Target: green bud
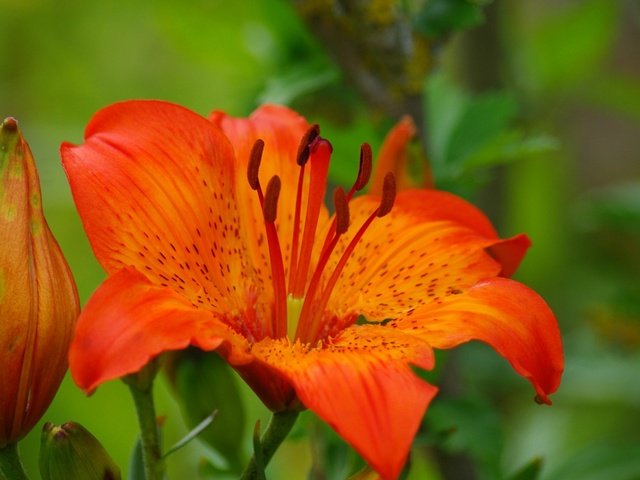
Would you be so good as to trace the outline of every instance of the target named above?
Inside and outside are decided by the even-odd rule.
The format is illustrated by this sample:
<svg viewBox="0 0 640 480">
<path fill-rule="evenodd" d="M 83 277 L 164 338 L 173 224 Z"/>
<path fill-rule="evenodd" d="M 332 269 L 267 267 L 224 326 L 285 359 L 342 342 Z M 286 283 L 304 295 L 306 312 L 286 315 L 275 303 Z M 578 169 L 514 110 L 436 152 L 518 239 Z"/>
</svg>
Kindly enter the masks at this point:
<svg viewBox="0 0 640 480">
<path fill-rule="evenodd" d="M 193 428 L 214 411 L 218 411 L 211 425 L 197 437 L 204 441 L 225 457 L 232 472 L 240 472 L 245 463 L 242 446 L 246 420 L 241 395 L 233 372 L 223 359 L 216 352 L 205 352 L 195 348 L 188 349 L 171 354 L 168 359 L 166 372 L 174 394 L 181 405 L 184 419 L 189 428 Z"/>
<path fill-rule="evenodd" d="M 40 471 L 43 480 L 121 480 L 120 470 L 98 440 L 87 430 L 78 423 L 68 422 L 60 426 L 49 423 L 45 424 L 42 432 L 39 463 Z"/>
</svg>

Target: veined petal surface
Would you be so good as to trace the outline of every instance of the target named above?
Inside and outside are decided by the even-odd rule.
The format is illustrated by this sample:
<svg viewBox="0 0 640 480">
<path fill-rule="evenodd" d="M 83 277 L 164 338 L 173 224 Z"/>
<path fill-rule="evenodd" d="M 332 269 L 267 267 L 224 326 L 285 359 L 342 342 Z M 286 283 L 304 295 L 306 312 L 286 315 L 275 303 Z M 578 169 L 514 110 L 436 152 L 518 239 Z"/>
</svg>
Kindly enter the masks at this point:
<svg viewBox="0 0 640 480">
<path fill-rule="evenodd" d="M 169 286 L 195 303 L 226 313 L 240 314 L 255 297 L 269 297 L 273 293 L 261 283 L 265 281 L 255 270 L 247 254 L 247 237 L 239 218 L 235 195 L 235 158 L 232 146 L 221 131 L 204 118 L 180 106 L 158 101 L 131 101 L 112 105 L 97 113 L 86 128 L 84 145 L 76 146 L 64 143 L 60 151 L 76 204 L 96 257 L 110 275 L 128 265 L 134 266 L 155 284 Z"/>
<path fill-rule="evenodd" d="M 91 392 L 101 383 L 138 371 L 153 358 L 164 351 L 182 349 L 191 344 L 208 351 L 222 346 L 230 362 L 247 363 L 253 358 L 247 354 L 248 348 L 246 340 L 222 323 L 219 317 L 210 311 L 195 306 L 184 297 L 167 287 L 156 286 L 134 268 L 129 266 L 113 274 L 97 289 L 81 312 L 69 355 L 72 376 L 77 384 L 87 392 Z"/>
<path fill-rule="evenodd" d="M 354 326 L 345 330 L 327 345 L 319 349 L 305 347 L 298 343 L 291 345 L 286 341 L 266 339 L 254 346 L 252 352 L 257 359 L 274 368 L 291 382 L 301 402 L 330 425 L 349 443 L 386 479 L 396 479 L 406 460 L 411 444 L 428 404 L 437 392 L 436 388 L 419 379 L 410 368 L 410 364 L 427 369 L 433 366 L 433 353 L 426 343 L 396 330 L 372 326 Z"/>
<path fill-rule="evenodd" d="M 498 277 L 481 281 L 463 293 L 448 297 L 441 302 L 428 304 L 408 315 L 390 323 L 387 327 L 394 327 L 423 339 L 435 348 L 444 349 L 453 347 L 471 340 L 480 340 L 487 343 L 508 360 L 515 370 L 533 384 L 539 401 L 550 404 L 548 396 L 558 388 L 563 368 L 563 359 L 561 339 L 556 319 L 549 307 L 539 295 L 527 287 L 513 280 Z"/>
<path fill-rule="evenodd" d="M 414 190 L 400 193 L 392 210 L 387 216 L 374 220 L 347 262 L 330 300 L 328 309 L 340 318 L 347 318 L 351 312 L 361 314 L 373 322 L 396 318 L 424 305 L 463 291 L 483 279 L 498 276 L 504 267 L 484 250 L 499 243 L 504 251 L 515 243 L 508 255 L 509 269 L 513 271 L 529 244 L 520 241 L 519 236 L 514 240 L 500 240 L 487 218 L 476 208 L 460 198 L 448 193 L 434 190 Z M 351 227 L 337 247 L 332 260 L 334 265 L 360 224 L 377 208 L 379 200 L 376 196 L 367 195 L 355 199 L 351 204 Z"/>
</svg>

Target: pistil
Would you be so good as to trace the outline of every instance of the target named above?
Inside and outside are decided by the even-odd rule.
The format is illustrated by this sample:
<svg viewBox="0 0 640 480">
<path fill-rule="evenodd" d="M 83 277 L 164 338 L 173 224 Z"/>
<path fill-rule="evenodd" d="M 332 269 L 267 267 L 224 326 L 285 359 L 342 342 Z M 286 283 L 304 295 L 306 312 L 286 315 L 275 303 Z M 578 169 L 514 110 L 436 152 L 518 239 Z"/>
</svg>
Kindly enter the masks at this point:
<svg viewBox="0 0 640 480">
<path fill-rule="evenodd" d="M 310 143 L 314 141 L 319 135 L 319 125 L 312 125 L 300 142 L 297 155 L 297 163 L 300 167 L 297 187 L 293 230 L 291 256 L 289 274 L 289 289 L 291 292 L 297 270 L 301 214 L 302 197 L 303 191 L 305 167 L 309 159 L 310 153 Z"/>
<path fill-rule="evenodd" d="M 309 146 L 310 182 L 304 228 L 296 271 L 292 278 L 295 280 L 289 286 L 289 291 L 295 298 L 303 298 L 305 290 L 316 231 L 320 212 L 323 202 L 326 186 L 330 156 L 332 151 L 331 144 L 326 140 L 318 136 L 313 140 Z"/>
</svg>

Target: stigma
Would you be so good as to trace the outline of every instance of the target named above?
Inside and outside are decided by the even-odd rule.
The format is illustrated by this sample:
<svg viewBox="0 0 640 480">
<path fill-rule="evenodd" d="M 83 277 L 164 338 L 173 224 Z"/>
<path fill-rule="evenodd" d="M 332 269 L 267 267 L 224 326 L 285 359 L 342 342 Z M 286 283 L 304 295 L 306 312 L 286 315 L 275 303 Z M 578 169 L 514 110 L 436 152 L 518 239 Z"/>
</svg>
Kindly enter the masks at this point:
<svg viewBox="0 0 640 480">
<path fill-rule="evenodd" d="M 326 190 L 330 159 L 333 150 L 329 141 L 321 137 L 319 127 L 313 124 L 302 138 L 295 158 L 299 169 L 293 218 L 293 225 L 287 279 L 283 257 L 282 244 L 279 238 L 276 223 L 281 183 L 280 177 L 275 175 L 270 178 L 264 191 L 259 179 L 259 172 L 264 146 L 263 140 L 258 139 L 251 150 L 247 171 L 247 179 L 250 186 L 257 194 L 262 211 L 269 256 L 274 295 L 271 318 L 266 330 L 274 339 L 286 337 L 290 340 L 314 345 L 325 340 L 330 328 L 325 311 L 334 288 L 349 258 L 355 250 L 358 243 L 375 219 L 387 215 L 393 207 L 396 193 L 395 176 L 391 173 L 385 175 L 380 203 L 359 226 L 351 226 L 349 203 L 357 192 L 363 190 L 369 182 L 372 169 L 372 154 L 370 146 L 366 143 L 361 146 L 358 172 L 355 180 L 348 192 L 338 186 L 333 193 L 334 217 L 325 235 L 319 239 L 318 225 Z M 357 229 L 332 267 L 328 269 L 329 261 L 339 241 L 352 227 Z M 320 253 L 314 265 L 312 257 L 315 248 Z M 308 184 L 305 192 L 305 180 L 308 176 Z"/>
</svg>

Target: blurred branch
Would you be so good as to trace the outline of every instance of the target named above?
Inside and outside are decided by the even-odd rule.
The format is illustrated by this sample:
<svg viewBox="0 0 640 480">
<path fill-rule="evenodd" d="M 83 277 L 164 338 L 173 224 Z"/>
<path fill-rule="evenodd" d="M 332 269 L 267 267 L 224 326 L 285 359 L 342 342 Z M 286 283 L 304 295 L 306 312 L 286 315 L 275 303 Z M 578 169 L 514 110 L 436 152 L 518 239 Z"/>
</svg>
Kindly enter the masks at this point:
<svg viewBox="0 0 640 480">
<path fill-rule="evenodd" d="M 358 90 L 370 106 L 383 112 L 392 118 L 397 119 L 407 114 L 413 117 L 424 145 L 425 120 L 422 95 L 425 77 L 432 67 L 432 58 L 427 40 L 415 33 L 412 27 L 411 17 L 403 3 L 396 0 L 293 0 L 294 5 L 310 29 L 321 41 L 329 54 L 344 72 L 347 78 Z"/>
</svg>

